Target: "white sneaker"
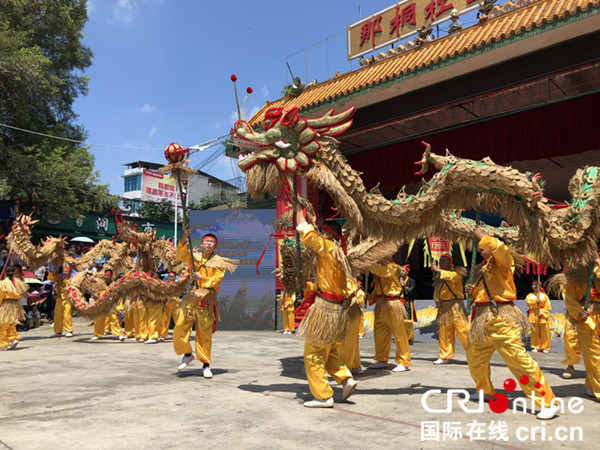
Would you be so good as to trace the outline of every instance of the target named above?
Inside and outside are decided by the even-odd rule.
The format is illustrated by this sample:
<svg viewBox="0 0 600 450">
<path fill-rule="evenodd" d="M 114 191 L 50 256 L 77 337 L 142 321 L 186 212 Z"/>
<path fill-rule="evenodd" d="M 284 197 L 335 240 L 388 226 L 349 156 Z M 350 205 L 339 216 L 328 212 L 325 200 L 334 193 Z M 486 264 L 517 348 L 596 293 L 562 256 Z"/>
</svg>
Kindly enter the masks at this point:
<svg viewBox="0 0 600 450">
<path fill-rule="evenodd" d="M 449 360 L 446 360 L 439 358 L 437 360 L 432 363 L 436 365 L 448 364 L 449 362 Z"/>
<path fill-rule="evenodd" d="M 555 417 L 560 409 L 560 408 L 558 404 L 552 404 L 551 406 L 547 407 L 543 407 L 541 411 L 536 415 L 536 418 L 542 420 L 549 420 Z"/>
<path fill-rule="evenodd" d="M 367 368 L 374 369 L 381 369 L 389 367 L 387 361 L 378 361 L 373 364 L 372 364 Z"/>
<path fill-rule="evenodd" d="M 124 335 L 119 335 L 119 341 L 124 341 L 126 339 Z"/>
<path fill-rule="evenodd" d="M 165 340 L 165 338 L 163 337 L 159 337 L 158 340 L 158 342 L 164 342 Z"/>
<path fill-rule="evenodd" d="M 51 338 L 62 337 L 62 333 L 56 332 L 54 333 L 50 336 Z"/>
<path fill-rule="evenodd" d="M 71 332 L 67 332 L 69 333 L 66 333 L 65 337 L 69 337 L 67 338 L 73 337 L 73 333 Z"/>
<path fill-rule="evenodd" d="M 546 354 L 550 352 L 547 350 L 542 350 L 542 352 Z"/>
<path fill-rule="evenodd" d="M 343 388 L 342 397 L 341 402 L 346 401 L 354 392 L 356 388 L 357 384 L 357 382 L 352 378 L 347 378 L 344 383 Z"/>
<path fill-rule="evenodd" d="M 586 386 L 584 386 L 586 395 L 590 396 L 588 397 L 596 398 L 595 394 L 593 390 Z"/>
<path fill-rule="evenodd" d="M 363 339 L 364 337 L 364 335 L 359 335 L 359 339 Z"/>
<path fill-rule="evenodd" d="M 205 366 L 207 367 L 203 367 L 203 377 L 208 379 L 212 378 L 212 373 L 209 366 Z"/>
<path fill-rule="evenodd" d="M 97 336 L 93 336 L 90 340 L 95 341 L 93 340 L 97 340 L 100 338 Z"/>
<path fill-rule="evenodd" d="M 12 350 L 12 349 L 16 348 L 19 342 L 19 341 L 15 339 L 10 342 L 8 347 L 7 348 L 8 350 Z"/>
<path fill-rule="evenodd" d="M 567 367 L 563 373 L 562 376 L 562 378 L 566 379 L 570 379 L 574 377 L 575 371 L 574 367 Z"/>
<path fill-rule="evenodd" d="M 137 339 L 134 337 L 129 337 L 131 338 L 126 338 L 130 341 L 136 341 L 137 343 Z"/>
<path fill-rule="evenodd" d="M 313 408 L 332 408 L 334 404 L 333 398 L 331 396 L 331 398 L 323 400 L 314 399 L 310 401 L 305 401 L 303 404 L 304 407 Z"/>
<path fill-rule="evenodd" d="M 178 367 L 178 371 L 180 371 L 184 369 L 195 359 L 193 354 L 189 355 L 191 356 L 183 356 L 181 363 Z"/>
<path fill-rule="evenodd" d="M 158 342 L 157 340 L 153 339 L 149 339 L 144 342 L 146 344 L 154 344 Z"/>
<path fill-rule="evenodd" d="M 409 371 L 409 368 L 400 364 L 398 364 L 393 370 L 392 368 L 392 372 L 402 372 Z"/>
<path fill-rule="evenodd" d="M 532 353 L 536 353 L 539 351 L 536 349 L 532 349 L 531 351 Z"/>
</svg>

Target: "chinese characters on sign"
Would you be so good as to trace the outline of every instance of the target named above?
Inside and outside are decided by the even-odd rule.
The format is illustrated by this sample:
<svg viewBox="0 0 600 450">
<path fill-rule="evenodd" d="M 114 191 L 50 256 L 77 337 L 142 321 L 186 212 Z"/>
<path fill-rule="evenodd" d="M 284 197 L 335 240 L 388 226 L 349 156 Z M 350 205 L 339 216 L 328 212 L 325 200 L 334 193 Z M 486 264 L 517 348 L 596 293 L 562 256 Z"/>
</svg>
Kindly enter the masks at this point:
<svg viewBox="0 0 600 450">
<path fill-rule="evenodd" d="M 143 169 L 142 188 L 142 200 L 147 201 L 151 201 L 159 203 L 165 199 L 173 201 L 176 199 L 179 206 L 181 206 L 181 193 L 176 192 L 175 183 L 175 179 L 169 175 L 165 175 L 160 172 L 147 169 Z"/>
<path fill-rule="evenodd" d="M 428 24 L 435 24 L 450 18 L 451 10 L 456 9 L 463 12 L 476 8 L 480 0 L 405 0 L 349 26 L 347 30 L 348 58 L 349 60 L 370 52 L 404 38 L 414 33 L 421 27 Z"/>
</svg>

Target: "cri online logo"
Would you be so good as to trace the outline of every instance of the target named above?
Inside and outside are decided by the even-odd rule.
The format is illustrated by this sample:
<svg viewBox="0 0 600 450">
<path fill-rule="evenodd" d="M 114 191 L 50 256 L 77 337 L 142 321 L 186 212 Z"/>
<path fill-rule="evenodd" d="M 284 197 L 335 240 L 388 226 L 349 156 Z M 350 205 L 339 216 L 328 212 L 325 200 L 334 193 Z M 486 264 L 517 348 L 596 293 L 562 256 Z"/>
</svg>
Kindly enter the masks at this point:
<svg viewBox="0 0 600 450">
<path fill-rule="evenodd" d="M 422 399 L 422 406 L 427 412 L 434 413 L 449 413 L 453 412 L 453 406 L 452 401 L 455 394 L 457 394 L 456 402 L 465 413 L 484 413 L 484 396 L 483 391 L 479 391 L 479 400 L 476 407 L 472 408 L 468 406 L 471 402 L 469 392 L 464 389 L 448 389 L 446 396 L 446 407 L 443 409 L 433 408 L 428 405 L 428 401 L 429 397 L 443 393 L 438 389 L 433 389 L 424 393 Z M 489 402 L 489 407 L 491 411 L 497 414 L 501 414 L 508 410 L 509 406 L 509 401 L 505 394 L 497 393 L 490 397 Z M 583 400 L 577 397 L 569 399 L 567 407 L 571 413 L 578 414 L 583 411 Z M 543 405 L 557 404 L 560 408 L 561 414 L 565 409 L 565 405 L 563 399 L 554 398 L 550 401 L 545 401 L 545 390 L 539 393 Z M 538 381 L 533 384 L 534 389 L 531 393 L 531 408 L 530 412 L 535 413 L 536 407 L 536 392 L 543 386 Z M 513 400 L 513 412 L 516 413 L 520 406 L 524 412 L 528 412 L 527 407 L 526 399 L 522 398 L 517 398 Z M 513 392 L 516 388 L 517 384 L 514 379 L 509 378 L 504 381 L 504 389 L 508 392 Z M 525 386 L 530 383 L 530 379 L 527 375 L 523 375 L 519 379 L 520 384 Z"/>
<path fill-rule="evenodd" d="M 508 409 L 509 405 L 508 397 L 501 393 L 497 393 L 490 397 L 489 406 L 491 411 L 498 414 L 504 412 Z M 509 378 L 504 381 L 504 389 L 508 392 L 513 392 L 516 388 L 516 380 Z M 528 375 L 522 375 L 519 380 L 522 385 L 527 385 L 530 381 Z M 538 381 L 534 385 L 535 389 L 540 389 L 541 385 Z M 540 396 L 544 397 L 546 392 L 542 391 Z"/>
</svg>

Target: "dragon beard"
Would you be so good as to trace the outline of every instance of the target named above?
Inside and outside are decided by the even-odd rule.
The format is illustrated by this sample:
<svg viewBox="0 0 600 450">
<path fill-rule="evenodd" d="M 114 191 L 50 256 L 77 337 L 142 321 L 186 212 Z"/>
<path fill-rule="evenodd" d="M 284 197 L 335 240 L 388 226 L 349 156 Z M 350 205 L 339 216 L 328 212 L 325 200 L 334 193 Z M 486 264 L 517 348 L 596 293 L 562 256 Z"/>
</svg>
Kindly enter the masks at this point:
<svg viewBox="0 0 600 450">
<path fill-rule="evenodd" d="M 277 194 L 282 180 L 280 172 L 275 163 L 270 161 L 268 162 L 259 162 L 254 164 L 246 170 L 246 182 L 248 193 L 255 199 L 262 199 L 265 193 L 272 195 Z"/>
</svg>

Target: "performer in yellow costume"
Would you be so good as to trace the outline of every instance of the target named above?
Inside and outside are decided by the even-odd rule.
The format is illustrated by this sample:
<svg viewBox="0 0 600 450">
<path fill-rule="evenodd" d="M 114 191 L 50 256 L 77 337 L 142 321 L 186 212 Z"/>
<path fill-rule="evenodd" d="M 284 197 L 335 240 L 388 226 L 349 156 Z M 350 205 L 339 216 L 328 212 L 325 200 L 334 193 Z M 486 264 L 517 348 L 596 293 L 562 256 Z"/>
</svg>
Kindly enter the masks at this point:
<svg viewBox="0 0 600 450">
<path fill-rule="evenodd" d="M 562 375 L 562 378 L 569 379 L 573 378 L 575 371 L 574 365 L 580 363 L 580 356 L 581 352 L 579 340 L 578 325 L 577 319 L 572 317 L 568 310 L 565 314 L 565 328 L 563 334 L 563 343 L 565 358 L 561 363 L 567 366 Z"/>
<path fill-rule="evenodd" d="M 162 301 L 149 298 L 146 300 L 147 308 L 147 320 L 148 338 L 145 342 L 145 344 L 153 344 L 159 342 L 160 334 L 162 332 L 163 314 L 164 305 Z"/>
<path fill-rule="evenodd" d="M 348 331 L 341 347 L 341 358 L 352 374 L 359 374 L 362 370 L 359 344 L 360 326 L 363 319 L 362 310 L 365 298 L 365 293 L 358 282 L 348 278 L 348 284 L 352 294 L 350 308 L 354 311 L 349 311 Z"/>
<path fill-rule="evenodd" d="M 531 327 L 531 344 L 532 352 L 542 351 L 544 353 L 548 353 L 550 349 L 550 321 L 549 316 L 551 309 L 550 301 L 544 290 L 539 284 L 537 280 L 532 281 L 533 292 L 527 295 L 526 302 L 529 309 L 528 313 L 528 317 Z"/>
<path fill-rule="evenodd" d="M 463 283 L 464 269 L 454 269 L 452 265 L 452 259 L 450 255 L 446 254 L 440 258 L 440 266 L 432 265 L 431 269 L 438 274 L 434 281 L 434 297 L 438 311 L 439 339 L 439 350 L 438 358 L 433 364 L 445 364 L 454 357 L 456 338 L 466 351 L 467 345 L 468 321 L 465 310 L 464 303 Z"/>
<path fill-rule="evenodd" d="M 105 332 L 109 331 L 114 336 L 118 336 L 120 340 L 124 340 L 125 336 L 122 332 L 122 328 L 118 314 L 114 309 L 107 314 L 95 317 L 94 320 L 94 335 L 90 340 L 97 340 L 104 336 Z M 108 269 L 103 272 L 103 280 L 107 289 L 109 284 L 113 281 L 113 273 L 111 269 Z M 98 297 L 104 293 L 104 290 L 98 293 Z"/>
<path fill-rule="evenodd" d="M 281 301 L 280 305 L 280 309 L 282 312 L 283 327 L 284 329 L 283 334 L 294 334 L 295 330 L 295 320 L 294 315 L 295 305 L 294 305 L 296 297 L 295 293 L 286 291 L 284 290 L 280 295 Z"/>
<path fill-rule="evenodd" d="M 515 306 L 516 292 L 513 273 L 514 261 L 507 246 L 497 238 L 485 235 L 484 231 L 478 227 L 475 231 L 475 238 L 479 240 L 479 250 L 484 259 L 483 266 L 474 283 L 465 285 L 465 291 L 472 296 L 475 307 L 475 314 L 468 336 L 467 357 L 470 373 L 476 384 L 477 393 L 471 398 L 478 399 L 480 390 L 487 396 L 493 396 L 496 392 L 491 380 L 490 360 L 494 352 L 498 351 L 507 366 L 519 382 L 524 393 L 531 398 L 535 392 L 535 403 L 543 409 L 536 415 L 540 419 L 552 419 L 560 407 L 551 403 L 555 396 L 538 365 L 525 350 L 520 334 L 529 327 L 526 316 Z"/>
<path fill-rule="evenodd" d="M 174 350 L 177 355 L 184 355 L 177 370 L 184 370 L 194 358 L 189 340 L 194 323 L 197 319 L 195 345 L 197 359 L 203 363 L 203 377 L 212 379 L 212 373 L 210 369 L 211 357 L 212 335 L 216 328 L 216 322 L 220 319 L 217 300 L 217 295 L 226 269 L 235 270 L 233 262 L 214 253 L 218 242 L 216 236 L 208 234 L 202 238 L 201 253 L 194 253 L 193 262 L 188 247 L 188 239 L 192 231 L 184 228 L 177 249 L 177 259 L 192 265 L 193 278 L 198 284 L 193 290 L 184 296 L 178 314 L 173 333 Z"/>
<path fill-rule="evenodd" d="M 586 274 L 589 273 L 589 269 L 582 268 L 565 270 L 566 282 L 564 289 L 566 307 L 569 315 L 577 318 L 580 347 L 587 374 L 585 385 L 586 394 L 600 400 L 600 290 L 600 258 L 597 258 L 594 264 L 592 279 L 592 287 L 590 297 L 590 305 L 587 311 L 583 309 L 583 301 L 586 294 L 587 286 Z"/>
<path fill-rule="evenodd" d="M 66 287 L 67 280 L 70 278 L 71 271 L 69 267 L 58 267 L 57 270 L 49 274 L 49 279 L 55 283 L 56 301 L 54 311 L 54 323 L 53 327 L 54 333 L 51 337 L 59 337 L 63 336 L 63 330 L 65 333 L 64 337 L 73 337 L 72 310 L 72 305 L 68 298 L 68 293 Z"/>
<path fill-rule="evenodd" d="M 306 221 L 305 211 L 299 203 L 295 201 L 294 208 L 301 242 L 310 247 L 317 256 L 317 271 L 316 282 L 318 291 L 315 300 L 305 316 L 298 330 L 298 336 L 305 335 L 304 358 L 305 370 L 310 390 L 315 399 L 303 402 L 305 407 L 320 408 L 333 407 L 333 391 L 329 383 L 328 374 L 332 376 L 336 382 L 343 385 L 341 401 L 344 401 L 352 395 L 357 385 L 350 371 L 340 357 L 340 348 L 347 332 L 349 316 L 346 311 L 351 293 L 347 280 L 352 275 L 345 254 L 345 241 L 338 222 L 326 222 L 323 228 L 324 236 L 319 235 L 313 226 Z"/>
<path fill-rule="evenodd" d="M 400 298 L 406 309 L 406 316 L 404 320 L 404 324 L 409 344 L 412 344 L 415 338 L 414 329 L 414 324 L 417 320 L 416 311 L 414 307 L 414 290 L 416 286 L 415 280 L 409 277 L 410 265 L 406 264 L 400 267 L 399 279 L 402 290 L 400 294 Z"/>
<path fill-rule="evenodd" d="M 368 368 L 377 369 L 388 367 L 388 360 L 391 348 L 391 339 L 393 334 L 396 348 L 395 358 L 396 366 L 392 371 L 397 372 L 406 372 L 411 364 L 409 343 L 407 329 L 405 325 L 406 309 L 402 301 L 404 293 L 404 287 L 400 281 L 401 273 L 407 271 L 391 261 L 383 261 L 370 270 L 376 277 L 374 281 L 374 289 L 371 295 L 370 304 L 375 304 L 374 320 L 375 362 Z"/>
<path fill-rule="evenodd" d="M 19 339 L 19 335 L 16 329 L 16 323 L 24 320 L 26 316 L 20 301 L 21 296 L 28 291 L 28 286 L 22 281 L 22 270 L 20 265 L 16 264 L 13 266 L 8 266 L 5 271 L 7 277 L 0 281 L 0 350 L 12 350 L 18 345 Z"/>
<path fill-rule="evenodd" d="M 133 303 L 135 300 L 129 298 L 123 303 L 127 306 L 125 307 L 124 328 L 124 332 L 127 339 L 132 341 L 136 341 L 138 339 L 134 335 L 135 325 L 134 318 L 135 310 L 134 312 L 135 306 Z"/>
<path fill-rule="evenodd" d="M 163 305 L 162 322 L 161 320 L 159 341 L 164 341 L 168 337 L 169 327 L 172 318 L 174 323 L 175 323 L 180 302 L 179 297 L 174 297 Z M 167 282 L 176 282 L 176 274 L 173 272 L 169 272 Z"/>
</svg>

